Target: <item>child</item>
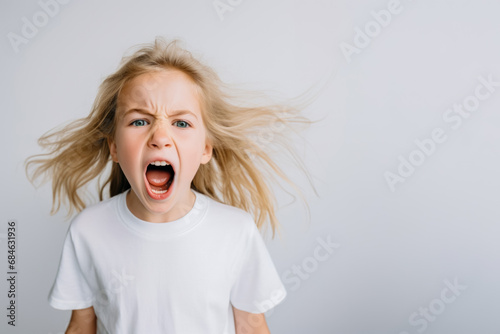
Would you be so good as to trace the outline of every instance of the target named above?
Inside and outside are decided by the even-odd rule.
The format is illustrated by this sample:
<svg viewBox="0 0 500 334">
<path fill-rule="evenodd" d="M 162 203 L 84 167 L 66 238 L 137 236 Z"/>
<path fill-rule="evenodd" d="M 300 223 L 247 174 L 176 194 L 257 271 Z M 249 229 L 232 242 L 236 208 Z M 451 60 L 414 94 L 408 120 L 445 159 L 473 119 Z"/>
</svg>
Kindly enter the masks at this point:
<svg viewBox="0 0 500 334">
<path fill-rule="evenodd" d="M 54 211 L 58 210 L 62 201 L 69 201 L 69 209 L 83 210 L 72 221 L 68 230 L 56 278 L 49 295 L 49 302 L 55 309 L 73 310 L 67 333 L 269 333 L 263 313 L 283 301 L 286 293 L 258 230 L 268 220 L 274 232 L 278 226 L 274 211 L 274 198 L 264 177 L 269 170 L 289 182 L 265 150 L 262 134 L 272 134 L 273 144 L 282 141 L 291 122 L 304 122 L 294 109 L 281 106 L 245 106 L 233 100 L 215 73 L 173 42 L 168 43 L 159 37 L 152 45 L 145 46 L 123 61 L 119 70 L 104 80 L 89 116 L 40 139 L 41 145 L 52 148 L 48 154 L 31 158 L 27 165 L 37 165 L 33 179 L 47 173 L 53 180 Z M 100 203 L 86 207 L 81 188 L 105 172 L 112 163 L 108 179 L 100 187 Z M 103 199 L 104 190 L 109 188 L 110 199 Z"/>
</svg>

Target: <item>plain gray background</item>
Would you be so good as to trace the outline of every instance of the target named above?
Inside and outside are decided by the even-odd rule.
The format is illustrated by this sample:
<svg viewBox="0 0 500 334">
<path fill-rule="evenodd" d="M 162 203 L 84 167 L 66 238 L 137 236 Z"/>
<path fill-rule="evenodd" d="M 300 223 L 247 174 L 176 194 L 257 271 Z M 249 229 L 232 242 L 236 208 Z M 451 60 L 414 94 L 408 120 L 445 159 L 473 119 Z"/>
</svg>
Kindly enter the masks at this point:
<svg viewBox="0 0 500 334">
<path fill-rule="evenodd" d="M 500 159 L 500 87 L 478 88 L 482 79 L 500 82 L 499 1 L 438 0 L 364 1 L 271 1 L 209 0 L 187 1 L 70 1 L 52 8 L 51 15 L 43 14 L 43 6 L 35 0 L 1 2 L 1 47 L 2 147 L 0 219 L 1 267 L 6 277 L 6 231 L 8 219 L 18 220 L 18 272 L 17 327 L 6 326 L 7 279 L 0 279 L 1 333 L 63 333 L 71 312 L 56 311 L 47 304 L 47 296 L 55 275 L 68 222 L 62 213 L 50 217 L 51 196 L 49 183 L 36 190 L 25 178 L 23 163 L 27 156 L 41 152 L 35 140 L 56 126 L 87 115 L 101 80 L 116 69 L 123 54 L 134 45 L 153 41 L 156 35 L 182 39 L 187 47 L 215 69 L 225 81 L 254 89 L 271 91 L 284 98 L 291 98 L 314 86 L 318 98 L 304 111 L 309 118 L 322 120 L 306 131 L 296 145 L 312 176 L 318 197 L 291 164 L 282 165 L 304 190 L 311 210 L 310 220 L 304 207 L 277 188 L 280 201 L 279 217 L 283 224 L 282 237 L 267 244 L 288 292 L 288 298 L 267 316 L 272 333 L 407 333 L 498 333 L 500 326 L 500 246 L 499 239 Z M 22 36 L 26 21 L 39 24 L 38 30 L 15 49 L 8 37 Z M 398 167 L 402 174 L 392 189 L 386 179 L 387 172 L 398 175 Z M 464 104 L 472 111 L 461 116 L 452 109 Z M 321 246 L 329 240 L 337 246 L 329 253 Z M 428 144 L 437 130 L 439 142 Z M 412 168 L 403 162 L 411 159 L 417 166 Z M 429 145 L 420 150 L 416 142 Z"/>
</svg>

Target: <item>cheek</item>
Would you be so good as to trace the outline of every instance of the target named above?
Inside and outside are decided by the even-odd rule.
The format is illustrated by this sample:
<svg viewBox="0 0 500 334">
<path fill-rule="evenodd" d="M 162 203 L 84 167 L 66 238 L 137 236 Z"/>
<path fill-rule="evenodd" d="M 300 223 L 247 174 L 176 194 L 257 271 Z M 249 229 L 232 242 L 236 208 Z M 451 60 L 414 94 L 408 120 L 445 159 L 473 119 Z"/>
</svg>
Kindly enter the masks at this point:
<svg viewBox="0 0 500 334">
<path fill-rule="evenodd" d="M 185 163 L 187 168 L 190 172 L 190 174 L 195 174 L 198 169 L 202 161 L 203 157 L 204 147 L 204 142 L 203 144 L 198 141 L 193 141 L 189 144 L 180 149 L 180 157 Z"/>
<path fill-rule="evenodd" d="M 139 153 L 138 142 L 137 140 L 133 140 L 129 137 L 123 135 L 118 137 L 115 145 L 116 146 L 117 158 L 123 163 L 129 163 L 133 161 L 135 156 Z"/>
</svg>

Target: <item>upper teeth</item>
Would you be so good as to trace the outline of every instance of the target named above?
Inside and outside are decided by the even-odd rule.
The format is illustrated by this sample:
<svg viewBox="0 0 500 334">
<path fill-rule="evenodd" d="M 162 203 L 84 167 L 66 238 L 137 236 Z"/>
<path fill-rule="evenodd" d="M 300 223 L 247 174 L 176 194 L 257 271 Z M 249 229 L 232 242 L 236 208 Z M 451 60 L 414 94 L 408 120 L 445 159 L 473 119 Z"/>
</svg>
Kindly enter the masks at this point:
<svg viewBox="0 0 500 334">
<path fill-rule="evenodd" d="M 150 163 L 151 165 L 160 166 L 165 166 L 170 164 L 165 161 L 155 161 Z"/>
</svg>

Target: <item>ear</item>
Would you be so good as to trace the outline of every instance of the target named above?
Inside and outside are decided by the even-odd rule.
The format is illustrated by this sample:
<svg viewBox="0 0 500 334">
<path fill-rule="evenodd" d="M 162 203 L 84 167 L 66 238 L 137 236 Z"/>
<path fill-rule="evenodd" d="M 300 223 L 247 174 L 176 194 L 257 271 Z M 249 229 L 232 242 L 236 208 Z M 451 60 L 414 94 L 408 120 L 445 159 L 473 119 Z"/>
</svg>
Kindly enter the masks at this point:
<svg viewBox="0 0 500 334">
<path fill-rule="evenodd" d="M 211 144 L 210 144 L 207 140 L 206 143 L 202 156 L 201 164 L 205 164 L 209 162 L 212 156 L 213 148 Z"/>
<path fill-rule="evenodd" d="M 113 139 L 112 138 L 108 138 L 107 143 L 108 141 L 108 145 L 112 159 L 114 162 L 118 162 L 117 151 L 116 145 Z"/>
</svg>

